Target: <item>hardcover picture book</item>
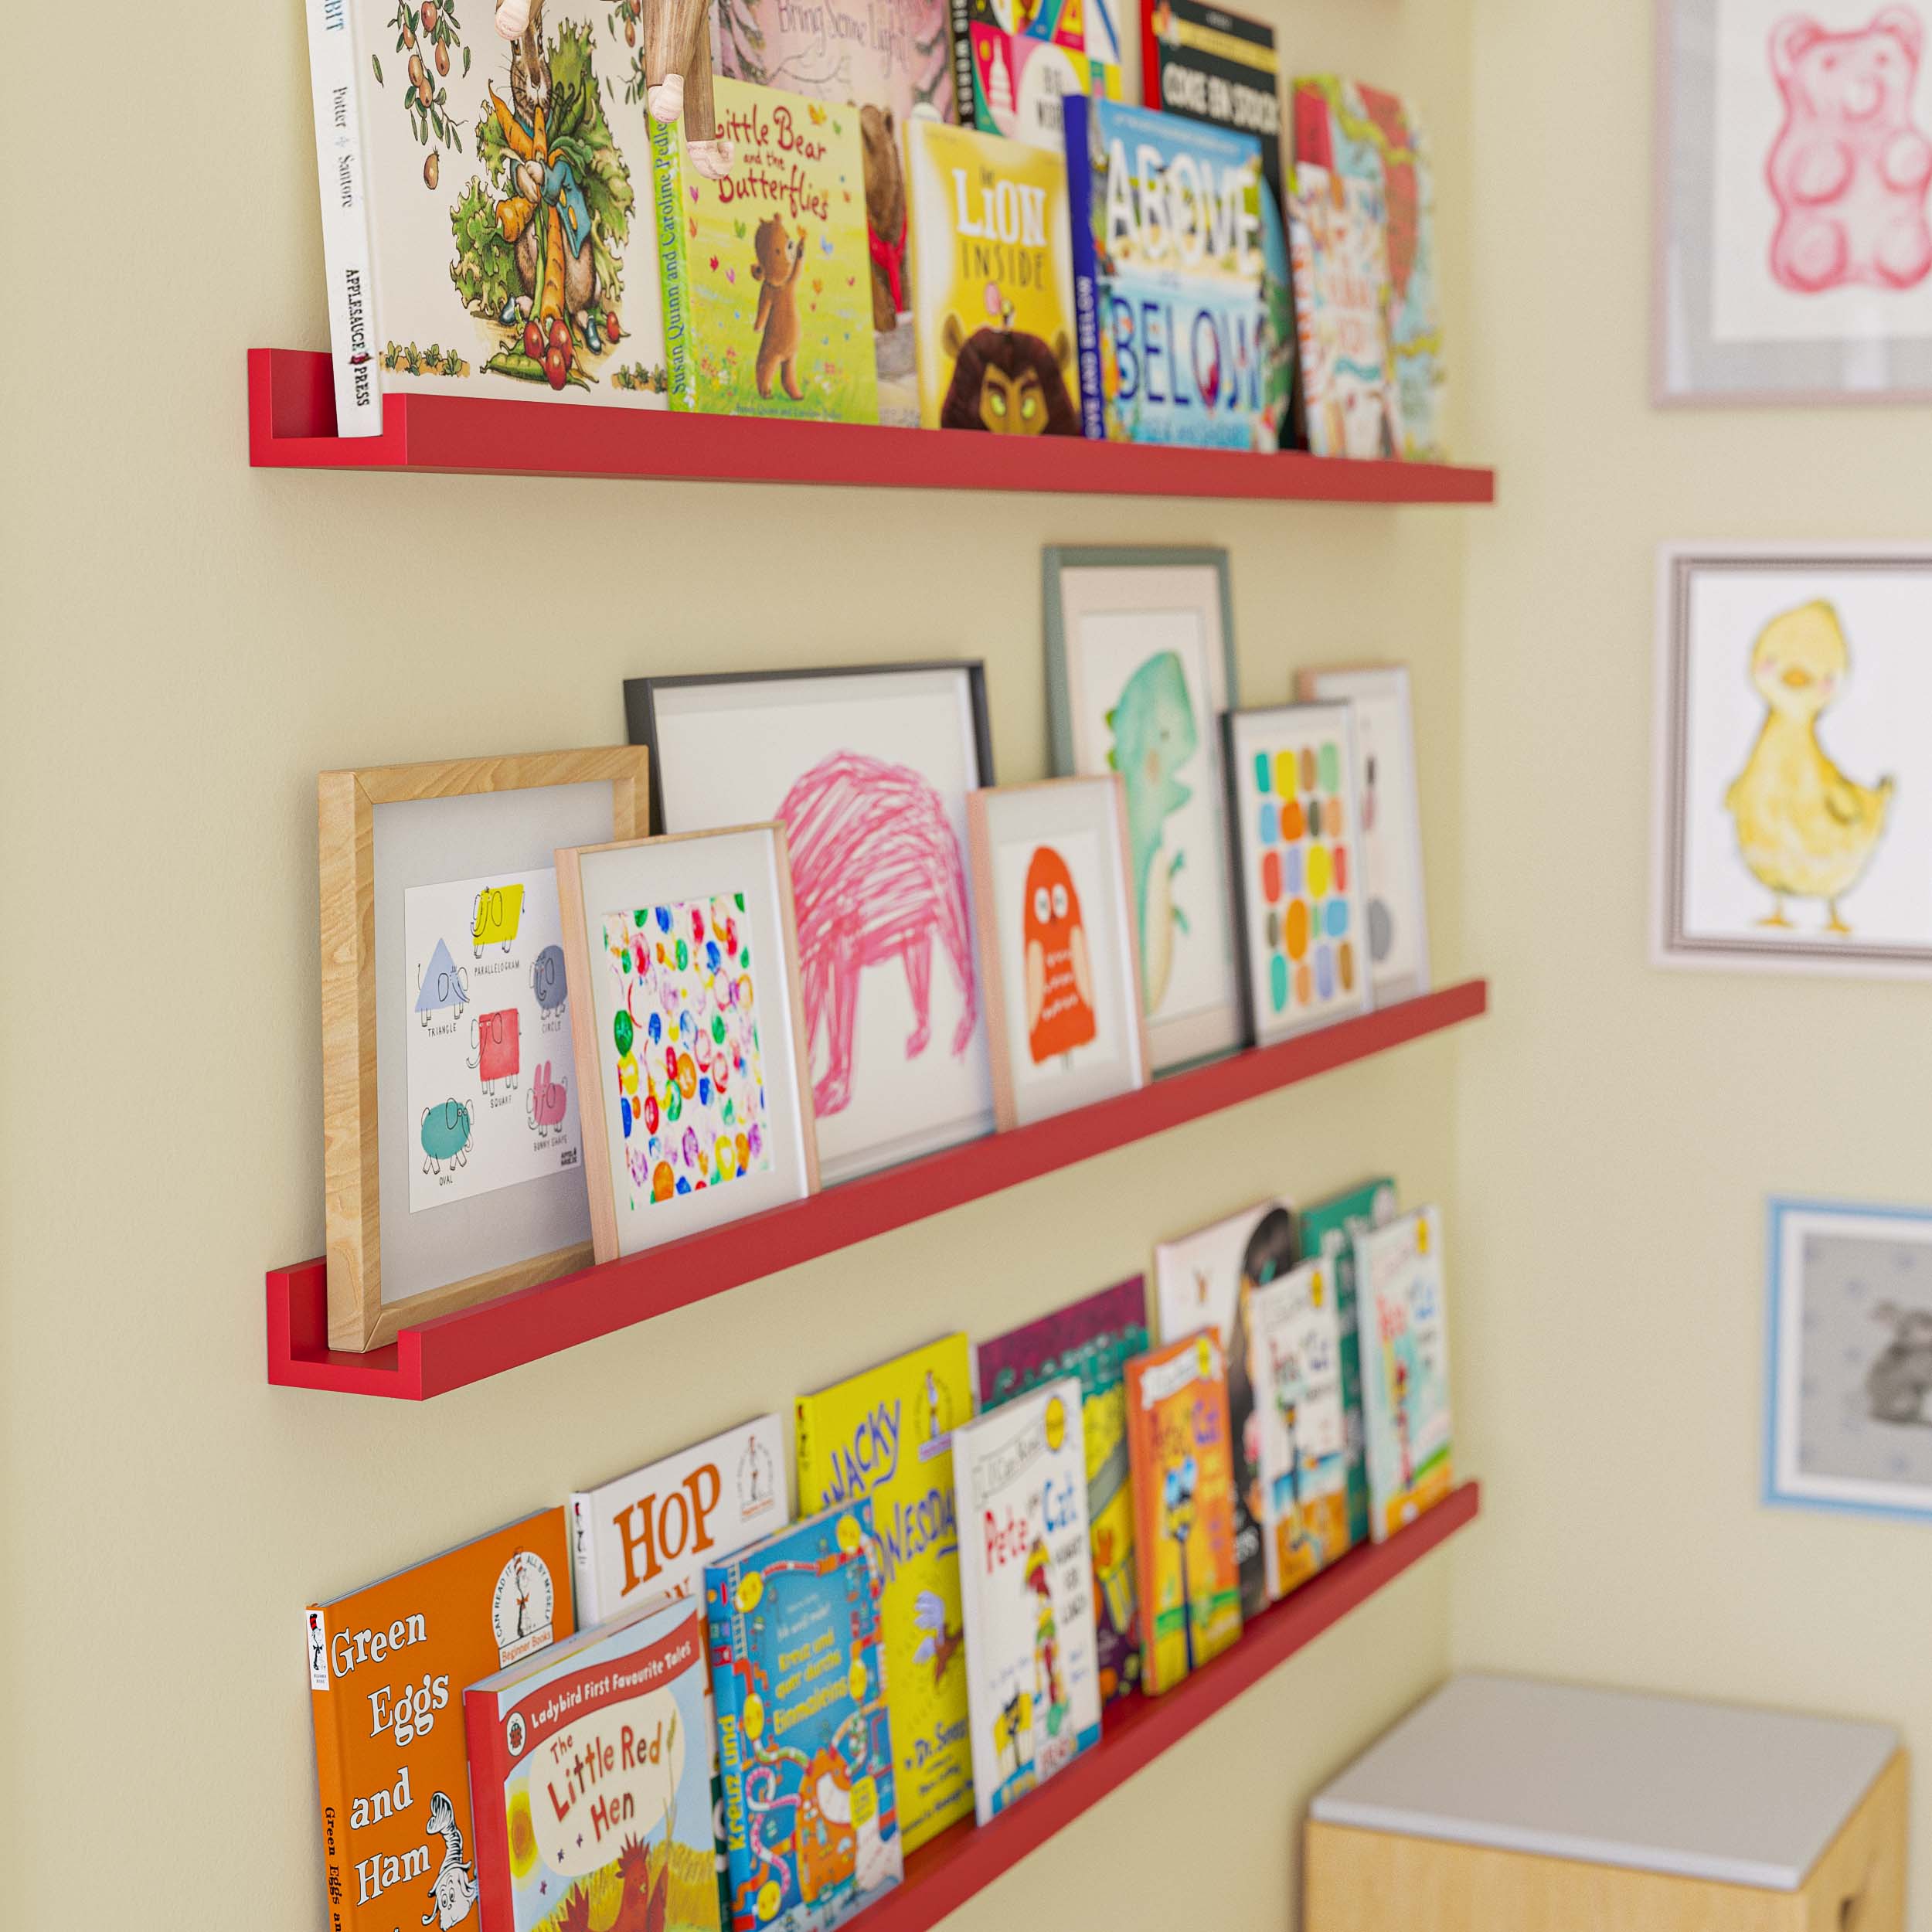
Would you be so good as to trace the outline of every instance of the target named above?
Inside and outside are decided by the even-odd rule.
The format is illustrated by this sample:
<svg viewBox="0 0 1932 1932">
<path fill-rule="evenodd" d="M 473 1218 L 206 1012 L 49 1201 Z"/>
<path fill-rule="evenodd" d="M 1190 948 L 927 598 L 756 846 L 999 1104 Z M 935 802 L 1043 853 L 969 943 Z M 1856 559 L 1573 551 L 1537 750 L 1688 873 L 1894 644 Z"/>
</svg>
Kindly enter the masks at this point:
<svg viewBox="0 0 1932 1932">
<path fill-rule="evenodd" d="M 1125 1363 L 1148 1347 L 1145 1282 L 1138 1276 L 979 1345 L 977 1356 L 981 1406 L 988 1413 L 1034 1389 L 1069 1375 L 1077 1377 L 1081 1389 L 1095 1622 L 1101 1696 L 1108 1702 L 1138 1689 L 1141 1672 L 1141 1642 L 1134 1546 L 1134 1513 L 1127 1435 Z"/>
<path fill-rule="evenodd" d="M 880 1587 L 870 1498 L 804 1521 L 706 1570 L 705 1591 L 730 1889 L 730 1932 L 829 1932 L 901 1880 L 903 1862 L 880 1624 Z"/>
<path fill-rule="evenodd" d="M 1227 1352 L 1226 1394 L 1233 1471 L 1233 1534 L 1244 1617 L 1257 1616 L 1270 1600 L 1263 1537 L 1264 1492 L 1257 1386 L 1251 1372 L 1253 1328 L 1250 1303 L 1255 1292 L 1285 1275 L 1298 1260 L 1294 1208 L 1285 1199 L 1259 1203 L 1176 1240 L 1156 1245 L 1155 1298 L 1161 1341 L 1172 1343 L 1206 1328 L 1216 1333 Z"/>
<path fill-rule="evenodd" d="M 1304 1263 L 1252 1294 L 1249 1304 L 1250 1373 L 1258 1425 L 1260 1519 L 1269 1599 L 1278 1599 L 1345 1553 L 1349 1546 L 1345 1473 L 1345 1429 L 1340 1372 L 1341 1345 L 1333 1269 L 1317 1258 Z"/>
<path fill-rule="evenodd" d="M 398 1922 L 457 1924 L 471 1913 L 480 1893 L 461 1703 L 465 1687 L 573 1634 L 565 1511 L 553 1507 L 304 1613 L 331 1932 L 391 1932 Z"/>
<path fill-rule="evenodd" d="M 1359 1330 L 1354 1238 L 1356 1234 L 1393 1219 L 1398 1208 L 1394 1179 L 1381 1176 L 1304 1209 L 1299 1223 L 1299 1251 L 1304 1257 L 1322 1259 L 1332 1271 L 1340 1334 L 1341 1386 L 1346 1434 L 1345 1452 L 1349 1546 L 1369 1539 L 1369 1512 L 1362 1398 L 1362 1358 Z"/>
<path fill-rule="evenodd" d="M 1274 431 L 1266 410 L 1267 322 L 1264 286 L 1262 145 L 1257 138 L 1120 103 L 1073 99 L 1066 105 L 1066 143 L 1083 427 L 1090 438 L 1253 450 L 1273 447 Z"/>
<path fill-rule="evenodd" d="M 736 158 L 723 180 L 709 181 L 692 168 L 677 127 L 653 122 L 654 192 L 671 407 L 680 410 L 868 423 L 879 417 L 859 110 L 721 78 L 713 83 L 719 135 L 733 144 Z"/>
<path fill-rule="evenodd" d="M 1138 1357 L 1126 1366 L 1129 1434 L 1143 1634 L 1145 1688 L 1151 1694 L 1164 1693 L 1237 1640 L 1243 1626 L 1240 1583 L 1234 1552 L 1233 1474 L 1229 1445 L 1226 1354 L 1217 1335 L 1205 1331 Z"/>
<path fill-rule="evenodd" d="M 400 8 L 384 0 L 307 0 L 338 434 L 380 434 L 385 393 L 413 392 L 663 408 L 666 382 L 641 39 L 634 46 L 621 32 L 637 2 L 566 14 L 557 0 L 536 0 L 525 31 L 506 43 L 483 10 Z"/>
<path fill-rule="evenodd" d="M 1086 52 L 1080 0 L 951 0 L 955 73 L 954 87 L 961 124 L 1060 153 L 1064 138 L 1066 100 L 1084 96 L 1095 80 Z M 1114 67 L 1101 71 L 1101 84 L 1118 92 L 1117 51 Z"/>
<path fill-rule="evenodd" d="M 905 135 L 920 421 L 923 426 L 1021 435 L 1081 434 L 1075 346 L 1070 217 L 1064 161 L 1060 154 L 965 128 L 923 119 L 910 124 Z"/>
<path fill-rule="evenodd" d="M 881 1625 L 892 1720 L 900 1824 L 907 1853 L 971 1811 L 974 1800 L 951 1433 L 974 1413 L 971 1363 L 967 1337 L 954 1334 L 796 1402 L 801 1514 L 870 1499 L 880 1577 Z"/>
<path fill-rule="evenodd" d="M 1102 1702 L 1094 1615 L 1080 1382 L 1070 1376 L 1018 1398 L 956 1430 L 954 1440 L 977 1821 L 986 1823 L 1099 1741 Z"/>
<path fill-rule="evenodd" d="M 1355 1245 L 1372 1536 L 1379 1543 L 1447 1495 L 1452 1483 L 1448 1353 L 1440 1210 L 1430 1206 L 1355 1235 Z"/>
<path fill-rule="evenodd" d="M 706 1709 L 705 1611 L 699 1597 L 662 1597 L 471 1685 L 463 1698 L 485 1923 L 507 1932 L 574 1932 L 578 1927 L 660 1927 L 666 1932 L 717 1932 L 720 1907 L 713 1833 L 712 1732 Z"/>
</svg>

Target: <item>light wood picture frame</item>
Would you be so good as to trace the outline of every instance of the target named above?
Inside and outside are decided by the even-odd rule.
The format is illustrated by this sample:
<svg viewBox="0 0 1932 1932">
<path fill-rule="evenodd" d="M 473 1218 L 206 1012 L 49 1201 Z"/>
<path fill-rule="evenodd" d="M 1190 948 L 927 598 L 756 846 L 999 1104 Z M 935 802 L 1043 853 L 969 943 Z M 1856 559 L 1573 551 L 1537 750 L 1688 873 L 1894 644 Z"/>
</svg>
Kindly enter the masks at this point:
<svg viewBox="0 0 1932 1932">
<path fill-rule="evenodd" d="M 327 771 L 318 777 L 326 1250 L 330 1346 L 361 1352 L 389 1342 L 400 1328 L 511 1292 L 588 1263 L 592 1251 L 580 1163 L 563 1164 L 569 1145 L 553 1145 L 551 1171 L 522 1185 L 479 1182 L 483 1162 L 470 1131 L 483 1110 L 454 1100 L 426 1142 L 412 1129 L 411 1076 L 420 1043 L 412 1028 L 463 1038 L 469 969 L 455 964 L 483 928 L 442 940 L 451 957 L 410 957 L 407 927 L 417 908 L 453 899 L 468 882 L 520 876 L 515 913 L 490 928 L 491 967 L 499 974 L 511 959 L 496 940 L 513 927 L 512 944 L 528 942 L 556 920 L 553 893 L 540 906 L 560 838 L 641 836 L 648 828 L 648 757 L 640 748 L 617 747 Z M 569 1063 L 568 1019 L 552 958 L 538 955 L 539 1032 L 546 1052 L 525 1079 L 519 1026 L 515 1073 L 484 1079 L 481 1046 L 474 1070 L 505 1116 L 523 1119 L 535 1143 L 567 1124 L 569 1096 L 535 1084 L 535 1067 Z M 447 1199 L 425 1205 L 419 1192 L 424 1178 L 447 1183 Z M 448 999 L 427 991 L 432 964 Z"/>
<path fill-rule="evenodd" d="M 968 828 L 981 985 L 985 988 L 997 1122 L 1002 1131 L 1140 1088 L 1151 1078 L 1150 1052 L 1139 992 L 1124 787 L 1117 773 L 1100 777 L 1056 779 L 975 791 L 968 798 Z"/>
<path fill-rule="evenodd" d="M 614 1260 L 817 1192 L 819 1174 L 790 863 L 784 826 L 772 822 L 557 851 L 556 857 L 578 1089 L 586 1104 L 583 1141 L 593 1243 L 598 1262 Z"/>
</svg>

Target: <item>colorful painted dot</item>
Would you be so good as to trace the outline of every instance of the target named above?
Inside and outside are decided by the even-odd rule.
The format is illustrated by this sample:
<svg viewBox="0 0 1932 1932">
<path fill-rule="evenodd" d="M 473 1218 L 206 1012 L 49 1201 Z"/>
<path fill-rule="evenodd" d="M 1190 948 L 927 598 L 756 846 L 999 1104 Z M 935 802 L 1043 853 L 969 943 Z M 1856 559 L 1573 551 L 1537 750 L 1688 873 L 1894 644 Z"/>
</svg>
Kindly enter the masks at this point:
<svg viewBox="0 0 1932 1932">
<path fill-rule="evenodd" d="M 631 1102 L 628 1098 L 621 1097 L 621 1114 L 622 1126 L 623 1137 L 627 1139 L 630 1138 L 631 1133 L 633 1117 Z"/>
<path fill-rule="evenodd" d="M 1264 802 L 1260 809 L 1259 821 L 1259 839 L 1264 847 L 1277 843 L 1280 832 L 1280 808 L 1275 801 L 1269 800 Z"/>
<path fill-rule="evenodd" d="M 628 1012 L 621 1011 L 616 1014 L 614 1022 L 614 1035 L 616 1046 L 620 1056 L 627 1056 L 631 1053 L 635 1030 Z"/>
<path fill-rule="evenodd" d="M 1333 794 L 1339 789 L 1339 760 L 1338 747 L 1334 742 L 1328 742 L 1321 746 L 1319 757 L 1320 780 L 1321 789 Z"/>
<path fill-rule="evenodd" d="M 662 1015 L 655 1012 L 651 1015 L 648 1030 L 649 1039 L 653 1045 L 662 1041 L 664 1029 Z"/>
<path fill-rule="evenodd" d="M 1280 951 L 1282 943 L 1282 925 L 1281 914 L 1278 910 L 1271 908 L 1267 913 L 1266 928 L 1266 944 L 1270 952 Z"/>
<path fill-rule="evenodd" d="M 1296 789 L 1295 779 L 1296 764 L 1294 753 L 1291 751 L 1284 751 L 1276 755 L 1274 791 L 1284 799 L 1291 796 Z"/>
<path fill-rule="evenodd" d="M 1300 768 L 1301 790 L 1311 792 L 1316 789 L 1318 780 L 1318 764 L 1315 753 L 1312 747 L 1304 747 L 1301 753 Z"/>
<path fill-rule="evenodd" d="M 661 1162 L 654 1171 L 652 1179 L 653 1200 L 661 1202 L 670 1198 L 674 1190 L 674 1179 L 672 1169 L 667 1162 Z"/>
<path fill-rule="evenodd" d="M 1331 838 L 1339 838 L 1344 829 L 1344 802 L 1338 795 L 1330 799 L 1325 813 L 1325 823 L 1328 828 L 1328 835 Z"/>
<path fill-rule="evenodd" d="M 1298 800 L 1291 795 L 1286 798 L 1281 809 L 1281 836 L 1285 841 L 1292 842 L 1298 840 L 1303 836 L 1306 828 L 1304 815 Z"/>
<path fill-rule="evenodd" d="M 1318 845 L 1309 848 L 1307 860 L 1308 887 L 1311 896 L 1318 898 L 1326 896 L 1330 888 L 1332 873 L 1330 855 L 1327 847 Z"/>
<path fill-rule="evenodd" d="M 1335 888 L 1338 893 L 1348 890 L 1348 867 L 1346 849 L 1338 844 L 1332 850 L 1332 866 Z"/>
<path fill-rule="evenodd" d="M 1298 961 L 1302 959 L 1307 950 L 1309 932 L 1308 907 L 1304 900 L 1296 898 L 1287 906 L 1284 921 L 1284 937 L 1287 951 L 1291 957 Z"/>
<path fill-rule="evenodd" d="M 1312 798 L 1307 802 L 1306 815 L 1308 833 L 1311 837 L 1318 838 L 1322 835 L 1324 824 L 1323 807 L 1321 800 Z"/>
<path fill-rule="evenodd" d="M 1260 883 L 1265 902 L 1271 906 L 1276 903 L 1281 896 L 1282 884 L 1281 858 L 1279 852 L 1271 847 L 1264 854 L 1260 871 Z"/>
<path fill-rule="evenodd" d="M 1315 960 L 1317 983 L 1320 997 L 1325 1000 L 1332 998 L 1335 988 L 1334 971 L 1335 964 L 1333 955 L 1329 947 L 1324 944 L 1317 951 Z"/>
<path fill-rule="evenodd" d="M 1343 937 L 1347 933 L 1349 920 L 1348 901 L 1338 895 L 1329 897 L 1325 906 L 1325 925 L 1328 937 L 1338 939 Z"/>
<path fill-rule="evenodd" d="M 1345 992 L 1352 991 L 1356 980 L 1353 948 L 1351 943 L 1345 939 L 1338 950 L 1338 962 L 1341 985 Z"/>
<path fill-rule="evenodd" d="M 696 1090 L 697 1077 L 695 1064 L 689 1053 L 678 1056 L 675 1068 L 675 1077 L 678 1087 L 686 1100 L 691 1098 Z"/>
<path fill-rule="evenodd" d="M 1298 843 L 1287 847 L 1284 854 L 1284 882 L 1285 891 L 1291 895 L 1298 894 L 1303 889 L 1304 869 L 1302 848 Z"/>
<path fill-rule="evenodd" d="M 1278 1013 L 1287 1006 L 1289 988 L 1289 974 L 1287 960 L 1277 951 L 1272 958 L 1270 965 L 1270 992 L 1274 1010 Z"/>
<path fill-rule="evenodd" d="M 682 1109 L 682 1099 L 677 1084 L 674 1081 L 665 1088 L 664 1104 L 664 1117 L 668 1122 L 675 1123 L 680 1117 Z"/>
<path fill-rule="evenodd" d="M 666 933 L 670 931 L 672 923 L 672 914 L 669 906 L 660 906 L 655 909 L 655 920 L 660 931 Z"/>
<path fill-rule="evenodd" d="M 1294 988 L 1297 1002 L 1301 1005 L 1305 1006 L 1311 1003 L 1313 994 L 1313 981 L 1310 965 L 1304 961 L 1297 967 L 1294 976 Z"/>
<path fill-rule="evenodd" d="M 1265 796 L 1272 790 L 1272 764 L 1268 754 L 1264 752 L 1257 752 L 1254 760 L 1255 781 L 1257 791 Z"/>
</svg>

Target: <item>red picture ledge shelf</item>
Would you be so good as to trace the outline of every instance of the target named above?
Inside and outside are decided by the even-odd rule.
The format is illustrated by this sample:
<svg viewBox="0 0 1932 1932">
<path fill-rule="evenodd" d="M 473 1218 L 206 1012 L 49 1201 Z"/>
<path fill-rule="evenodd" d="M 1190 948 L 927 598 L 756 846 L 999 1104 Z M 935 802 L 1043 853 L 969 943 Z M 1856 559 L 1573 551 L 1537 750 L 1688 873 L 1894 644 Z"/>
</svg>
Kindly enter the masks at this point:
<svg viewBox="0 0 1932 1932">
<path fill-rule="evenodd" d="M 385 397 L 383 432 L 374 438 L 338 437 L 329 356 L 318 352 L 257 349 L 248 351 L 250 459 L 254 467 L 581 476 L 1166 497 L 1393 504 L 1488 504 L 1495 499 L 1493 471 L 1443 464 L 1123 445 L 1070 438 L 1010 438 L 960 432 L 805 423 L 532 402 L 506 396 L 405 393 Z"/>
<path fill-rule="evenodd" d="M 1480 1486 L 1473 1481 L 1459 1485 L 1433 1509 L 1380 1545 L 1364 1546 L 1309 1581 L 1249 1625 L 1237 1644 L 1162 1697 L 1137 1699 L 1104 1713 L 1099 1744 L 988 1825 L 956 1825 L 908 1858 L 903 1885 L 862 1912 L 853 1923 L 865 1932 L 924 1932 L 1015 1864 L 1478 1516 Z"/>
<path fill-rule="evenodd" d="M 633 1257 L 592 1267 L 400 1331 L 395 1342 L 361 1355 L 328 1349 L 325 1264 L 320 1259 L 269 1271 L 266 1281 L 268 1380 L 275 1385 L 417 1400 L 426 1400 L 655 1317 L 1478 1016 L 1487 1009 L 1487 981 L 1473 979 L 1270 1046 L 1244 1051 L 1158 1080 L 1148 1087 L 1006 1133 L 991 1134 Z"/>
</svg>

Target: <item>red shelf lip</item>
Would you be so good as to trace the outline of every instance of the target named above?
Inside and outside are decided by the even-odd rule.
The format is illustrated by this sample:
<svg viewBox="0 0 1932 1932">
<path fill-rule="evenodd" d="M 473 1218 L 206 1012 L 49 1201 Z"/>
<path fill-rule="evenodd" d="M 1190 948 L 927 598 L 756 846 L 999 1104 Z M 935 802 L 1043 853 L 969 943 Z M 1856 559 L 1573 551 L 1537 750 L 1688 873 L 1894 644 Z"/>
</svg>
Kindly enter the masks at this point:
<svg viewBox="0 0 1932 1932">
<path fill-rule="evenodd" d="M 1118 1717 L 1107 1713 L 1100 1743 L 987 1827 L 957 1824 L 907 1859 L 903 1884 L 863 1912 L 854 1923 L 867 1932 L 920 1932 L 937 1923 L 1477 1517 L 1481 1486 L 1468 1481 L 1384 1543 L 1362 1546 L 1304 1584 L 1250 1625 L 1237 1644 L 1163 1697 L 1133 1699 Z"/>
<path fill-rule="evenodd" d="M 393 470 L 1192 498 L 1393 504 L 1488 504 L 1495 499 L 1493 470 L 1445 464 L 1121 445 L 1069 438 L 1028 439 L 1022 450 L 1006 438 L 963 433 L 695 415 L 413 392 L 386 396 L 383 434 L 369 439 L 337 437 L 329 356 L 318 352 L 252 348 L 248 352 L 250 454 L 254 468 Z"/>
<path fill-rule="evenodd" d="M 396 1342 L 363 1355 L 328 1349 L 325 1265 L 320 1259 L 270 1270 L 267 1277 L 268 1380 L 282 1386 L 422 1400 L 611 1333 L 1478 1016 L 1488 1009 L 1488 982 L 1475 978 L 1267 1047 L 1247 1050 L 1158 1080 L 1149 1087 L 1006 1133 L 991 1134 L 630 1258 L 591 1267 L 400 1332 Z"/>
</svg>

